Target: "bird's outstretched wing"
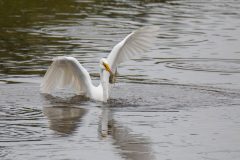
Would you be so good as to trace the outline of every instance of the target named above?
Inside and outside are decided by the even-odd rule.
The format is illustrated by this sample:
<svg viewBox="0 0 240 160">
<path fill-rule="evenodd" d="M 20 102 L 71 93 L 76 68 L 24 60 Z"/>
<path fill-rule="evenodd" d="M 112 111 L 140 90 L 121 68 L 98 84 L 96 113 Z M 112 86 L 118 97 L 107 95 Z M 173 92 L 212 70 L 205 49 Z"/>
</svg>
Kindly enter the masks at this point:
<svg viewBox="0 0 240 160">
<path fill-rule="evenodd" d="M 40 89 L 42 93 L 50 93 L 55 89 L 59 88 L 68 87 L 73 88 L 77 93 L 78 94 L 84 94 L 87 92 L 88 88 L 91 84 L 91 79 L 89 74 L 87 71 L 75 58 L 71 57 L 58 57 L 53 59 L 53 61 L 51 65 L 48 69 L 45 75 L 41 84 L 41 89 Z"/>
<path fill-rule="evenodd" d="M 147 51 L 153 44 L 154 40 L 155 41 L 158 34 L 159 28 L 158 26 L 146 26 L 148 27 L 143 27 L 135 31 L 134 31 L 130 34 L 123 40 L 121 42 L 114 46 L 114 47 L 109 55 L 108 54 L 107 60 L 109 64 L 111 67 L 112 72 L 115 73 L 116 70 L 118 65 L 121 63 L 126 61 L 132 58 L 135 58 L 140 55 Z"/>
</svg>

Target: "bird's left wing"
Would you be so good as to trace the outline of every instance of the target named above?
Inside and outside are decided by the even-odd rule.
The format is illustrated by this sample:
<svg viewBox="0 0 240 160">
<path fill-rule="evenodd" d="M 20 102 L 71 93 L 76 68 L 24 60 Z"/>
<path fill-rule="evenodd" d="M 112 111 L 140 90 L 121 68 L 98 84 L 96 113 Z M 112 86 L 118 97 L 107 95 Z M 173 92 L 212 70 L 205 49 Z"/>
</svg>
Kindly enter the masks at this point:
<svg viewBox="0 0 240 160">
<path fill-rule="evenodd" d="M 118 65 L 121 63 L 131 59 L 131 58 L 135 58 L 145 52 L 152 46 L 154 41 L 155 41 L 158 34 L 159 28 L 158 26 L 146 26 L 148 27 L 143 27 L 135 31 L 134 31 L 130 34 L 123 40 L 115 46 L 114 47 L 109 55 L 108 54 L 107 60 L 109 64 L 111 67 L 112 72 L 115 73 Z"/>
<path fill-rule="evenodd" d="M 53 59 L 53 61 L 51 65 L 48 69 L 45 75 L 41 84 L 40 89 L 42 93 L 50 93 L 55 89 L 67 87 L 73 88 L 78 94 L 84 94 L 87 92 L 88 88 L 91 84 L 91 79 L 89 74 L 87 71 L 75 58 L 71 57 L 58 57 Z"/>
</svg>

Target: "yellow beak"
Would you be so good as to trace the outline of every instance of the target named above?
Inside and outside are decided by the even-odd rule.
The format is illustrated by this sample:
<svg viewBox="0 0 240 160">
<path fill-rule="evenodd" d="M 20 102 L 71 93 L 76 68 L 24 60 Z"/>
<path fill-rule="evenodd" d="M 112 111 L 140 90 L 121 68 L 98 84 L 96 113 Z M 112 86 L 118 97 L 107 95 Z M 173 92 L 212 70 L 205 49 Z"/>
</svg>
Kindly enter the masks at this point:
<svg viewBox="0 0 240 160">
<path fill-rule="evenodd" d="M 113 74 L 111 70 L 109 65 L 108 64 L 103 62 L 103 64 L 106 70 L 112 75 Z"/>
</svg>

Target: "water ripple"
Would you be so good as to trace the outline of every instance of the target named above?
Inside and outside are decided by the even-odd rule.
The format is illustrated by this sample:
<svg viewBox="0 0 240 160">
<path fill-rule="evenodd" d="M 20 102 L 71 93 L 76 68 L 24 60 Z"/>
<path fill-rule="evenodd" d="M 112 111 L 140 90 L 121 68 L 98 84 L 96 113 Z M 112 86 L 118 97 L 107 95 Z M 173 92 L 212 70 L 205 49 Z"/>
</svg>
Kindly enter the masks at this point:
<svg viewBox="0 0 240 160">
<path fill-rule="evenodd" d="M 227 59 L 188 59 L 184 60 L 176 60 L 171 62 L 167 62 L 165 65 L 166 67 L 179 69 L 186 70 L 200 71 L 209 72 L 213 72 L 232 73 L 240 73 L 240 63 L 239 65 L 240 60 L 233 59 L 235 60 Z"/>
</svg>

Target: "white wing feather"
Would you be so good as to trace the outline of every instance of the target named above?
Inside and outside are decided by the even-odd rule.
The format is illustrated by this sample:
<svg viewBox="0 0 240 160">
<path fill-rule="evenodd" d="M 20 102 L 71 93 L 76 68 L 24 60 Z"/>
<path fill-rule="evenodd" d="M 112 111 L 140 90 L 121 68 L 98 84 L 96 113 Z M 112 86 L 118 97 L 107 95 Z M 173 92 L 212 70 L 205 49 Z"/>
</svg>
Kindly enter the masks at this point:
<svg viewBox="0 0 240 160">
<path fill-rule="evenodd" d="M 54 59 L 51 65 L 48 69 L 44 77 L 40 87 L 41 87 L 41 92 L 44 93 L 50 93 L 55 89 L 59 88 L 68 87 L 75 89 L 75 91 L 79 94 L 85 94 L 88 90 L 88 88 L 91 84 L 91 79 L 89 74 L 87 71 L 75 58 L 71 57 L 58 57 Z"/>
<path fill-rule="evenodd" d="M 113 72 L 115 72 L 117 68 L 118 65 L 123 62 L 129 60 L 142 54 L 148 50 L 153 44 L 154 40 L 155 41 L 157 34 L 158 36 L 159 27 L 155 26 L 147 26 L 149 27 L 144 27 L 137 30 L 128 35 L 126 38 L 116 45 L 114 47 L 109 55 L 108 54 L 107 60 Z"/>
</svg>

